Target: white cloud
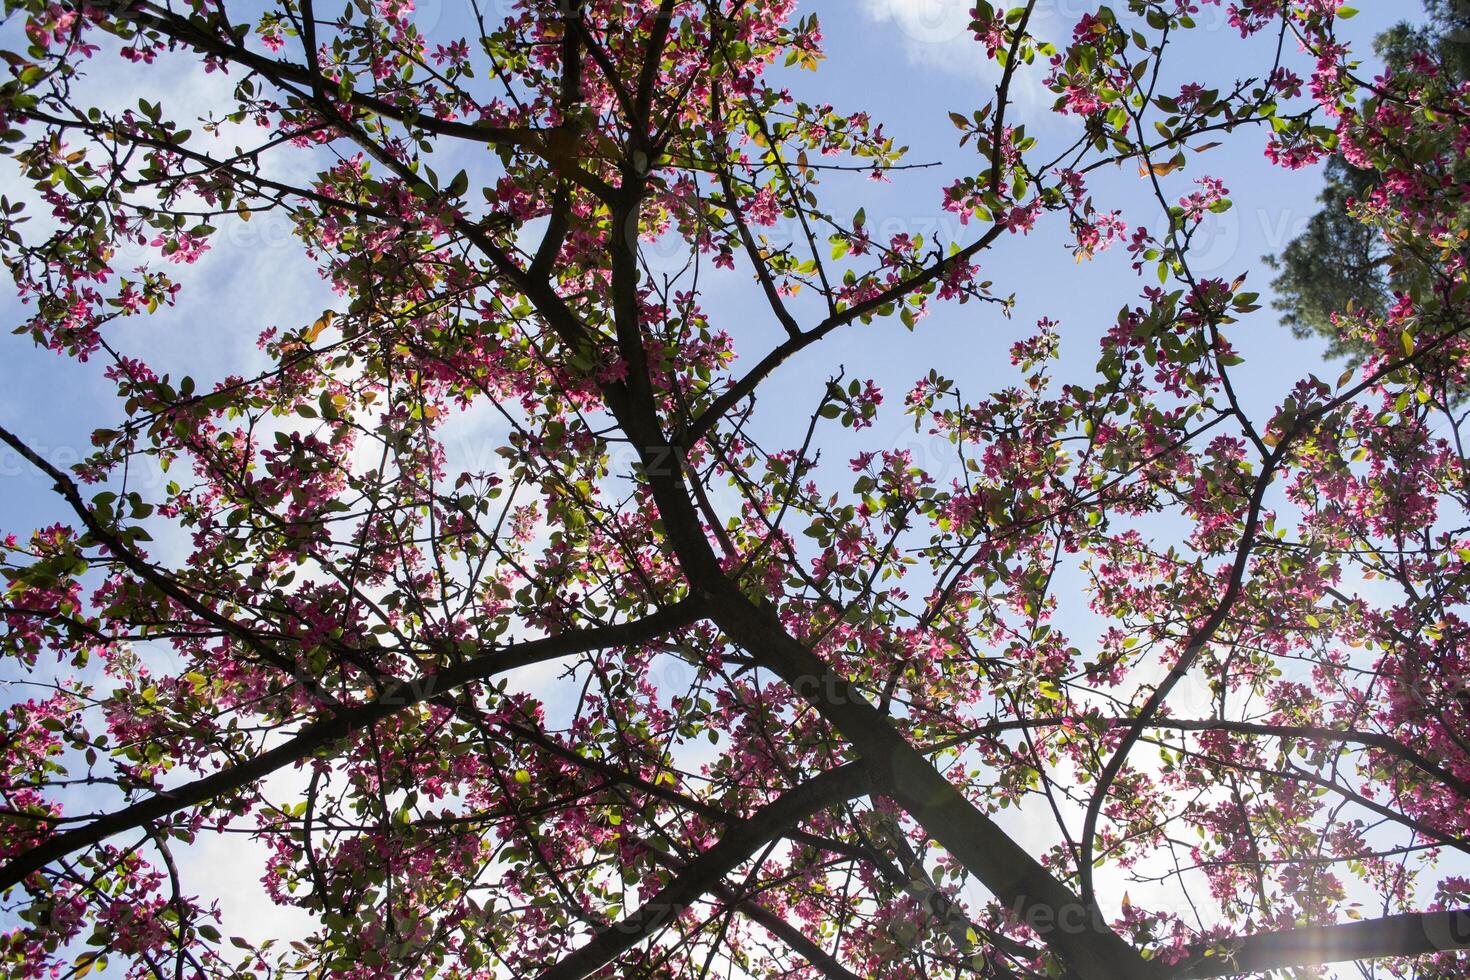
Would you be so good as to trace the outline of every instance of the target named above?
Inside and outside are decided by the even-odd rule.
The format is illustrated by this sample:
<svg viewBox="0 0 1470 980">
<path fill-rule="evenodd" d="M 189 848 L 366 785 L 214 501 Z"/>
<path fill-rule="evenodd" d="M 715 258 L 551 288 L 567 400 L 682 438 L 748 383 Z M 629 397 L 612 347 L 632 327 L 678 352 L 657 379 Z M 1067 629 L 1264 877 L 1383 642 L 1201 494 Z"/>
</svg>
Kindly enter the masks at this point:
<svg viewBox="0 0 1470 980">
<path fill-rule="evenodd" d="M 994 74 L 994 67 L 985 57 L 984 49 L 977 45 L 969 29 L 973 0 L 861 0 L 867 18 L 880 25 L 891 26 L 893 38 L 911 63 L 969 77 L 982 77 Z"/>
<path fill-rule="evenodd" d="M 1000 79 L 1001 69 L 970 30 L 974 0 L 860 0 L 865 17 L 886 33 L 895 49 L 911 65 L 921 71 L 939 73 L 993 87 Z M 1042 82 L 1047 69 L 1045 59 L 1039 58 L 1032 65 L 1019 65 L 1012 80 L 1010 98 L 1026 110 L 1037 111 L 1050 107 L 1055 97 Z M 1030 32 L 1043 40 L 1051 37 L 1063 11 L 1047 6 L 1039 7 L 1030 24 Z M 1081 2 L 1077 0 L 1058 0 L 1063 4 Z"/>
</svg>

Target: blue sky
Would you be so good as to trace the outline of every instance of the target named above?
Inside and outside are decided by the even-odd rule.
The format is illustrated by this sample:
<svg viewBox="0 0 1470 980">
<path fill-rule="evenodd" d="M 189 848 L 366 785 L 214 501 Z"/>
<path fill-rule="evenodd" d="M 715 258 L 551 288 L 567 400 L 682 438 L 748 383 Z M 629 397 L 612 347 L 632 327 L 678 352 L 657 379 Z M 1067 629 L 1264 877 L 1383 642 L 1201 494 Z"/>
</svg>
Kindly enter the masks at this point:
<svg viewBox="0 0 1470 980">
<path fill-rule="evenodd" d="M 972 393 L 1011 380 L 1006 348 L 1044 315 L 1060 321 L 1067 369 L 1086 373 L 1096 359 L 1096 339 L 1142 286 L 1121 246 L 1079 266 L 1069 256 L 1065 224 L 1051 215 L 1028 236 L 1006 236 L 980 260 L 983 276 L 1017 297 L 1016 315 L 1008 322 L 990 305 L 941 306 L 911 334 L 894 322 L 848 328 L 784 367 L 761 402 L 790 399 L 792 412 L 765 411 L 761 423 L 777 441 L 790 441 L 790 419 L 805 416 L 819 392 L 811 384 L 841 362 L 851 377 L 876 378 L 889 397 L 878 425 L 862 442 L 922 446 L 901 410 L 902 394 L 933 365 L 961 380 Z M 870 228 L 954 237 L 974 233 L 939 208 L 942 188 L 979 163 L 971 149 L 960 149 L 947 112 L 978 109 L 992 94 L 995 74 L 964 30 L 968 0 L 812 0 L 800 10 L 821 16 L 828 58 L 819 71 L 791 79 L 801 98 L 868 112 L 911 150 L 910 162 L 937 162 L 937 168 L 898 173 L 888 185 L 840 174 L 827 178 L 825 206 L 840 216 L 864 208 Z M 126 320 L 114 334 L 122 347 L 165 369 L 192 374 L 203 385 L 261 362 L 254 339 L 266 326 L 308 323 L 333 301 L 279 218 L 267 215 L 225 228 L 204 260 L 180 274 L 186 286 L 180 305 L 155 317 Z M 1212 220 L 1212 235 L 1195 256 L 1196 272 L 1230 279 L 1247 272 L 1254 287 L 1267 294 L 1270 275 L 1260 257 L 1283 247 L 1314 211 L 1320 174 L 1277 169 L 1263 158 L 1264 134 L 1245 131 L 1224 140 L 1225 145 L 1191 158 L 1188 169 L 1164 179 L 1173 196 L 1185 195 L 1199 175 L 1223 177 L 1236 207 Z M 5 332 L 0 335 L 0 421 L 62 466 L 86 452 L 88 432 L 121 416 L 96 363 L 80 365 Z M 1291 339 L 1266 307 L 1235 327 L 1231 336 L 1252 364 L 1243 396 L 1259 409 L 1276 402 L 1291 384 L 1309 371 L 1333 378 L 1341 368 L 1320 366 L 1321 343 Z M 187 117 L 227 90 L 220 78 L 182 69 L 178 59 L 165 59 L 165 69 L 141 72 L 113 59 L 100 59 L 90 68 L 94 84 L 122 102 L 163 97 L 167 113 Z M 238 858 L 251 850 L 243 843 L 189 855 L 196 880 L 260 935 L 290 933 L 303 923 L 268 907 L 254 882 L 261 868 Z M 1215 7 L 1203 9 L 1200 29 L 1172 55 L 1190 78 L 1232 78 L 1268 55 L 1260 42 L 1243 45 Z M 704 302 L 714 322 L 737 336 L 745 364 L 779 339 L 780 330 L 741 279 L 715 278 Z M 0 455 L 0 530 L 21 533 L 65 516 L 43 481 L 8 451 Z M 1147 183 L 1130 166 L 1100 174 L 1092 188 L 1100 204 L 1160 226 Z M 1015 117 L 1045 141 L 1067 139 L 1075 123 L 1050 116 L 1038 66 L 1017 85 Z M 1345 32 L 1365 54 L 1371 36 L 1418 6 L 1390 0 L 1364 0 Z M 1045 0 L 1034 26 L 1038 34 L 1063 40 L 1076 18 L 1098 6 L 1084 0 Z M 465 466 L 484 465 L 491 432 L 473 419 L 464 424 L 459 451 Z M 454 30 L 456 0 L 425 0 L 419 9 L 445 33 Z M 29 313 L 8 292 L 0 297 L 7 328 L 20 324 Z M 8 164 L 0 163 L 0 192 L 25 197 Z M 154 552 L 166 560 L 179 543 L 164 536 Z"/>
</svg>

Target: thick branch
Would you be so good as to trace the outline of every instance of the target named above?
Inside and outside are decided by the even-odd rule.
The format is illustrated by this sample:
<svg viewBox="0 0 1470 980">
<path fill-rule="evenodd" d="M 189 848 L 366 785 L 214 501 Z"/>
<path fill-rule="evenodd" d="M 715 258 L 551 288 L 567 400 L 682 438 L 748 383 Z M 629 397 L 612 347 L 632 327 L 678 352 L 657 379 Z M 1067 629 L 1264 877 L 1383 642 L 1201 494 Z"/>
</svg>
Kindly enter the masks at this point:
<svg viewBox="0 0 1470 980">
<path fill-rule="evenodd" d="M 727 575 L 713 551 L 690 497 L 679 456 L 662 431 L 644 360 L 642 332 L 636 301 L 637 272 L 629 230 L 615 209 L 611 244 L 613 304 L 619 349 L 628 364 L 627 383 L 604 385 L 606 401 L 639 453 L 646 478 L 674 552 L 693 590 L 708 597 L 710 618 L 762 665 L 779 675 L 857 750 L 877 790 L 895 799 L 998 898 L 1031 925 L 1083 980 L 1152 977 L 1157 970 L 1107 927 L 1099 915 L 1086 909 L 1073 893 L 966 798 L 854 687 L 785 630 L 773 609 L 756 603 Z M 861 303 L 842 314 L 860 315 Z M 938 275 L 942 264 L 925 274 Z M 637 207 L 635 198 L 623 207 Z"/>
<path fill-rule="evenodd" d="M 595 649 L 642 644 L 700 617 L 698 600 L 686 600 L 635 622 L 581 631 L 521 643 L 438 672 L 403 681 L 383 692 L 376 700 L 341 710 L 330 717 L 311 724 L 291 739 L 253 759 L 99 817 L 81 827 L 56 835 L 0 867 L 0 893 L 56 860 L 122 832 L 138 828 L 183 809 L 221 797 L 306 758 L 377 721 L 472 682 L 484 680 L 503 672 Z"/>
<path fill-rule="evenodd" d="M 598 933 L 592 940 L 541 974 L 539 980 L 580 980 L 602 968 L 669 923 L 703 895 L 713 890 L 725 876 L 753 855 L 760 847 L 781 836 L 783 832 L 825 808 L 869 792 L 868 774 L 857 764 L 848 764 L 821 774 L 783 795 L 742 822 L 731 825 L 717 843 L 687 864 L 658 894 L 628 916 Z"/>
<path fill-rule="evenodd" d="M 1167 976 L 1173 980 L 1200 980 L 1346 961 L 1415 956 L 1470 948 L 1470 908 L 1450 911 L 1399 914 L 1367 921 L 1258 934 L 1231 941 L 1223 948 L 1213 947 L 1209 955 L 1202 950 L 1171 969 Z"/>
</svg>

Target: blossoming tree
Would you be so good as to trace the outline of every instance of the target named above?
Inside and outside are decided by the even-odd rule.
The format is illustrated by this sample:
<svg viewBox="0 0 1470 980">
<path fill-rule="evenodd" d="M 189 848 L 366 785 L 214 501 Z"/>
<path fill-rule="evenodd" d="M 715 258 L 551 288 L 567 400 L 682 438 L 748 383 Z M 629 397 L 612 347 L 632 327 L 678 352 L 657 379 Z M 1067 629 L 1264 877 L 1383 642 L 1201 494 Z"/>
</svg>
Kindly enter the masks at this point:
<svg viewBox="0 0 1470 980">
<path fill-rule="evenodd" d="M 1395 75 L 1372 78 L 1338 38 L 1339 0 L 1119 0 L 1057 37 L 1038 36 L 1037 3 L 974 10 L 975 56 L 996 63 L 994 97 L 952 115 L 963 163 L 933 189 L 933 205 L 964 218 L 957 241 L 883 235 L 824 206 L 824 182 L 900 168 L 902 150 L 875 119 L 802 98 L 799 70 L 821 59 L 820 25 L 790 0 L 542 0 L 466 5 L 464 38 L 426 37 L 408 0 L 6 0 L 25 23 L 0 99 L 13 190 L 0 205 L 0 238 L 36 344 L 103 366 L 118 403 L 100 406 L 90 456 L 64 469 L 8 428 L 0 440 L 45 475 L 68 519 L 4 539 L 5 672 L 23 693 L 0 715 L 0 894 L 13 925 L 0 942 L 8 976 L 72 976 L 104 966 L 141 977 L 942 977 L 1192 978 L 1310 972 L 1320 963 L 1359 959 L 1390 976 L 1463 977 L 1470 943 L 1470 772 L 1469 474 L 1454 392 L 1467 384 L 1470 96 L 1426 55 Z M 1230 139 L 1297 169 L 1334 152 L 1380 177 L 1350 211 L 1413 276 L 1386 314 L 1341 309 L 1335 324 L 1370 356 L 1342 378 L 1306 375 L 1262 414 L 1241 394 L 1253 374 L 1228 335 L 1257 305 L 1241 281 L 1197 275 L 1190 252 L 1203 219 L 1231 206 L 1200 148 Z M 782 367 L 846 333 L 899 345 L 939 303 L 1007 304 L 981 272 L 987 256 L 1047 221 L 1071 228 L 1079 261 L 1120 242 L 1140 276 L 1136 302 L 1109 318 L 1094 372 L 1060 383 L 1061 327 L 1047 320 L 1012 350 L 1011 381 L 979 398 L 936 370 L 887 403 L 954 456 L 948 477 L 869 437 L 884 393 L 833 368 L 805 390 Z M 282 213 L 340 302 L 260 336 L 269 369 L 208 379 L 171 378 L 116 342 L 120 320 L 169 308 L 180 292 L 169 271 L 205 256 L 218 227 Z M 303 941 L 239 936 L 182 859 L 204 840 L 241 832 L 266 844 L 265 887 L 312 924 Z M 86 72 L 116 57 L 224 73 L 234 94 L 196 123 L 146 99 L 123 111 L 93 99 Z M 1201 4 L 1227 18 L 1241 80 L 1230 86 L 1168 83 Z M 1069 146 L 1045 147 L 1027 132 L 1011 88 L 1020 71 L 1038 72 L 1075 125 Z M 444 430 L 469 411 L 493 413 L 505 434 L 493 472 L 451 472 Z M 772 342 L 736 350 L 709 283 L 740 280 L 757 293 Z M 1124 214 L 1088 186 L 1120 165 L 1153 192 L 1154 207 Z M 473 151 L 476 175 L 436 173 L 435 160 Z M 674 243 L 687 261 L 655 274 L 647 252 Z M 1182 684 L 1205 684 L 1210 696 L 1182 714 Z M 152 544 L 159 523 L 183 530 L 178 550 Z M 120 248 L 154 252 L 139 270 L 119 266 Z M 1056 587 L 1062 568 L 1085 576 L 1080 594 Z M 128 477 L 165 468 L 155 492 Z"/>
</svg>

